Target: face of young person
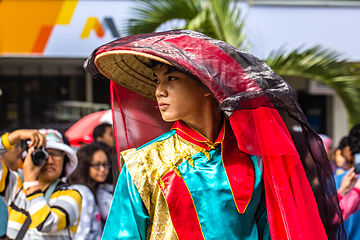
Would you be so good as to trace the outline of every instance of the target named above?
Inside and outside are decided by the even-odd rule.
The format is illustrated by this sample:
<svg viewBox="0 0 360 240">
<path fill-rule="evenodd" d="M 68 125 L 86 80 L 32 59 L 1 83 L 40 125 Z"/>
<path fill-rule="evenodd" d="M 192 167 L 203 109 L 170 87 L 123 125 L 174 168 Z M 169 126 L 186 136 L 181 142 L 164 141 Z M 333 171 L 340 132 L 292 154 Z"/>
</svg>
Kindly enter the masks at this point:
<svg viewBox="0 0 360 240">
<path fill-rule="evenodd" d="M 154 76 L 154 80 L 157 84 L 155 93 L 159 109 L 162 116 L 163 120 L 169 122 L 179 120 L 183 120 L 185 123 L 195 115 L 201 112 L 202 104 L 208 97 L 209 93 L 191 78 L 184 73 L 174 70 L 168 68 L 168 65 L 162 64 L 164 65 L 158 65 L 153 68 Z"/>
<path fill-rule="evenodd" d="M 113 130 L 112 127 L 106 127 L 105 130 L 104 134 L 101 138 L 97 139 L 105 143 L 107 146 L 111 147 L 115 146 L 114 145 Z"/>
<path fill-rule="evenodd" d="M 44 183 L 51 183 L 53 182 L 60 177 L 61 174 L 63 169 L 64 159 L 65 153 L 59 150 L 53 149 L 46 149 L 49 154 L 49 156 L 44 165 L 41 169 L 40 172 L 39 177 L 39 181 L 43 182 Z"/>
<path fill-rule="evenodd" d="M 110 164 L 109 164 L 107 156 L 103 150 L 98 150 L 98 151 L 94 153 L 93 158 L 92 158 L 89 170 L 89 174 L 90 178 L 96 182 L 97 182 L 101 183 L 105 181 L 109 173 L 109 170 Z"/>
</svg>

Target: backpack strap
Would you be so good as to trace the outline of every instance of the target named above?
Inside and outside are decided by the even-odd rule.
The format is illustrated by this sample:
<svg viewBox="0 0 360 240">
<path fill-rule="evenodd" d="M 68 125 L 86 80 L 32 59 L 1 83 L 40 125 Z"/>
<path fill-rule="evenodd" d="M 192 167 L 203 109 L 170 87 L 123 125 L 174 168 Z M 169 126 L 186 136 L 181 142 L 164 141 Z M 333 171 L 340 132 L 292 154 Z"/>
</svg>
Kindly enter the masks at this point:
<svg viewBox="0 0 360 240">
<path fill-rule="evenodd" d="M 58 184 L 60 181 L 59 177 L 58 179 L 57 179 L 49 186 L 44 195 L 45 200 L 48 202 L 49 202 L 50 197 L 56 188 Z"/>
</svg>

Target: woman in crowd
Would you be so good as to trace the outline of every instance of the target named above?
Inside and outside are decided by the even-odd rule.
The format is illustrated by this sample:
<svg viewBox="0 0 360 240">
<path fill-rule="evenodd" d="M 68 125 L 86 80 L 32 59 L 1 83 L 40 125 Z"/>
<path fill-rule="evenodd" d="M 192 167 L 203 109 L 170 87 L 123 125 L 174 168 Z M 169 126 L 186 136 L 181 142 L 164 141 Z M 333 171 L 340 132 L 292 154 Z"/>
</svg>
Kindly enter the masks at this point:
<svg viewBox="0 0 360 240">
<path fill-rule="evenodd" d="M 337 168 L 335 170 L 335 175 L 338 175 L 343 173 L 353 167 L 354 163 L 354 158 L 350 149 L 349 142 L 349 137 L 347 136 L 342 138 L 337 149 L 336 148 L 335 157 L 335 163 Z"/>
<path fill-rule="evenodd" d="M 94 142 L 79 149 L 77 154 L 79 161 L 78 167 L 68 179 L 69 184 L 74 184 L 72 187 L 80 192 L 83 198 L 81 216 L 78 229 L 74 239 L 100 239 L 102 234 L 103 224 L 99 206 L 104 204 L 98 200 L 100 200 L 96 194 L 100 184 L 105 183 L 109 175 L 109 171 L 110 165 L 109 158 L 105 150 L 99 145 Z"/>
</svg>

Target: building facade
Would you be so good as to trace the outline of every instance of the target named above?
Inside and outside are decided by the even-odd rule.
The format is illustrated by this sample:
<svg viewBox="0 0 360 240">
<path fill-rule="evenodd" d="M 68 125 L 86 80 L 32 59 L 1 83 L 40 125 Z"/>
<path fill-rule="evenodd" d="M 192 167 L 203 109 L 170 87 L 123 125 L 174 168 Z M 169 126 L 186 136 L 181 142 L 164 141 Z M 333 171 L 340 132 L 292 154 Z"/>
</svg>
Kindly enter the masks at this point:
<svg viewBox="0 0 360 240">
<path fill-rule="evenodd" d="M 133 1 L 67 0 L 1 0 L 0 6 L 0 131 L 23 127 L 56 127 L 64 131 L 75 121 L 88 113 L 108 108 L 110 107 L 109 83 L 97 82 L 84 72 L 82 64 L 95 47 L 122 36 L 121 31 L 124 27 L 128 18 L 132 17 L 132 7 L 136 6 Z M 360 33 L 358 29 L 360 21 L 360 1 L 237 1 L 247 19 L 245 27 L 250 52 L 261 58 L 266 58 L 271 51 L 282 48 L 290 50 L 303 46 L 309 47 L 320 45 L 339 51 L 343 56 L 351 61 L 360 61 Z M 310 80 L 289 78 L 287 80 L 297 93 L 299 101 L 310 123 L 317 132 L 326 134 L 332 137 L 335 143 L 348 132 L 348 116 L 340 98 L 330 89 Z"/>
</svg>

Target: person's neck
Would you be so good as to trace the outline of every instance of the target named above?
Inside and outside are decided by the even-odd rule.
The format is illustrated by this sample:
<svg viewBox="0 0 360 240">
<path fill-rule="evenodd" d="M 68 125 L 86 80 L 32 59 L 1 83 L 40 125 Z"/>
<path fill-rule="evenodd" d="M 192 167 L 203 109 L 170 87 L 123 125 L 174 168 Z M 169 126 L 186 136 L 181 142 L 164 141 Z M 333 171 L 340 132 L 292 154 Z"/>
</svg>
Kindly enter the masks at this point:
<svg viewBox="0 0 360 240">
<path fill-rule="evenodd" d="M 40 180 L 39 183 L 40 189 L 43 193 L 52 183 L 54 183 L 56 180 L 52 182 L 44 182 Z"/>
<path fill-rule="evenodd" d="M 194 129 L 200 133 L 212 142 L 216 140 L 218 136 L 222 126 L 223 120 L 221 113 L 217 110 L 217 106 L 215 107 L 203 108 L 203 111 L 198 113 L 197 115 L 191 117 L 191 119 L 185 120 L 183 120 L 188 126 Z"/>
<path fill-rule="evenodd" d="M 353 167 L 353 163 L 346 162 L 344 166 L 344 169 L 348 170 L 349 169 L 352 167 Z"/>
</svg>

